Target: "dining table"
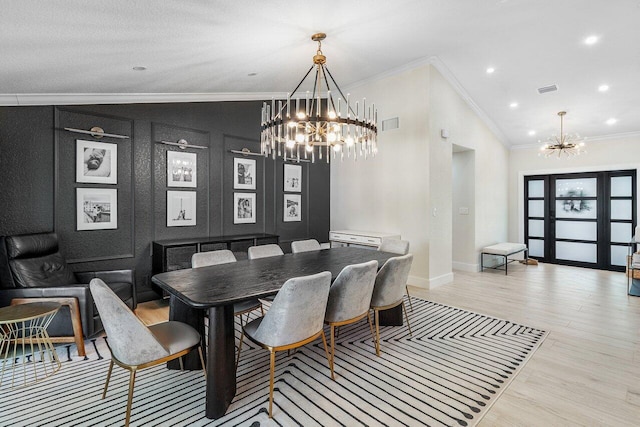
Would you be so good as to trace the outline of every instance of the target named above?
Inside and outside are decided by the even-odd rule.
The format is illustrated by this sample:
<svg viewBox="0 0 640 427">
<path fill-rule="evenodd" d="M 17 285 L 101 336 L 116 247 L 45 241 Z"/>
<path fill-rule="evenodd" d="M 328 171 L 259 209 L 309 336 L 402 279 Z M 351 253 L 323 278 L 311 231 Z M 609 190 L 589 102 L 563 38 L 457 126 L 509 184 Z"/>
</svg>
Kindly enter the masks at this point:
<svg viewBox="0 0 640 427">
<path fill-rule="evenodd" d="M 233 304 L 247 300 L 275 295 L 285 282 L 290 278 L 310 275 L 325 271 L 331 272 L 333 281 L 345 266 L 374 260 L 378 261 L 379 269 L 390 258 L 399 255 L 391 253 L 351 246 L 289 254 L 197 268 L 184 269 L 157 274 L 152 277 L 152 281 L 169 294 L 170 319 L 187 323 L 200 332 L 203 348 L 206 348 L 206 417 L 212 419 L 220 418 L 225 414 L 236 393 L 235 338 Z M 202 369 L 197 352 L 192 352 L 184 358 L 184 369 Z M 402 312 L 394 309 L 387 314 L 386 324 L 402 325 Z M 208 319 L 208 345 L 205 339 L 205 312 Z M 171 369 L 178 369 L 177 364 L 167 365 Z M 382 315 L 381 323 L 386 319 Z"/>
</svg>

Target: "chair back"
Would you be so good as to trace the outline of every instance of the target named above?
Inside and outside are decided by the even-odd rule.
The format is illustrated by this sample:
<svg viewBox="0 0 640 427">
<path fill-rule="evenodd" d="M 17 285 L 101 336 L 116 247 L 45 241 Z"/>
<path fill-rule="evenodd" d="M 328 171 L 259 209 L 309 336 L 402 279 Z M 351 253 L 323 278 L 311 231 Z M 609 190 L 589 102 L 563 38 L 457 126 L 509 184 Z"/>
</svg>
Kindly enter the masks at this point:
<svg viewBox="0 0 640 427">
<path fill-rule="evenodd" d="M 273 256 L 284 255 L 284 253 L 278 244 L 268 244 L 264 245 L 252 246 L 248 248 L 248 259 L 255 259 L 269 257 Z"/>
<path fill-rule="evenodd" d="M 402 256 L 389 258 L 378 272 L 376 277 L 375 284 L 371 301 L 371 306 L 381 307 L 393 304 L 402 300 L 407 282 L 413 258 L 413 254 L 408 254 Z"/>
<path fill-rule="evenodd" d="M 171 353 L 161 344 L 147 327 L 111 289 L 100 279 L 91 279 L 90 286 L 91 293 L 107 335 L 107 341 L 113 357 L 117 360 L 128 365 L 139 365 L 165 357 Z"/>
<path fill-rule="evenodd" d="M 374 260 L 365 263 L 350 265 L 344 268 L 339 274 L 331 285 L 325 318 L 326 322 L 340 322 L 352 319 L 369 311 L 369 309 L 377 272 L 378 262 Z"/>
<path fill-rule="evenodd" d="M 400 255 L 405 255 L 409 253 L 409 248 L 410 244 L 409 241 L 397 239 L 391 239 L 385 238 L 382 242 L 378 249 L 380 251 L 394 253 Z"/>
<path fill-rule="evenodd" d="M 313 275 L 288 279 L 274 298 L 273 302 L 254 333 L 254 337 L 263 344 L 274 347 L 282 346 L 299 342 L 309 338 L 323 329 L 324 320 L 331 281 L 331 272 L 323 272 Z"/>
<path fill-rule="evenodd" d="M 214 265 L 229 263 L 237 261 L 235 256 L 232 251 L 228 250 L 215 250 L 217 251 L 199 252 L 193 254 L 191 260 L 192 268 L 196 268 Z"/>
<path fill-rule="evenodd" d="M 321 245 L 316 239 L 312 239 L 305 240 L 295 241 L 291 243 L 291 247 L 292 253 L 297 253 L 311 251 L 321 250 Z"/>
</svg>

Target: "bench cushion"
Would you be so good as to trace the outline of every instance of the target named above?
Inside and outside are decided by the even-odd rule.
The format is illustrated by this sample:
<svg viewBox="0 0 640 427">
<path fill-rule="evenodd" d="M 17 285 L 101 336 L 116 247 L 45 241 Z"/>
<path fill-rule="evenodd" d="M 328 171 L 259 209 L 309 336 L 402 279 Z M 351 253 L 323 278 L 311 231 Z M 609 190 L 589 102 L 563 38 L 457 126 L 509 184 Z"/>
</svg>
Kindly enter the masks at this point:
<svg viewBox="0 0 640 427">
<path fill-rule="evenodd" d="M 520 252 L 526 249 L 526 245 L 522 243 L 508 243 L 499 243 L 494 245 L 488 246 L 483 248 L 482 253 L 489 254 L 501 255 L 505 256 Z"/>
</svg>

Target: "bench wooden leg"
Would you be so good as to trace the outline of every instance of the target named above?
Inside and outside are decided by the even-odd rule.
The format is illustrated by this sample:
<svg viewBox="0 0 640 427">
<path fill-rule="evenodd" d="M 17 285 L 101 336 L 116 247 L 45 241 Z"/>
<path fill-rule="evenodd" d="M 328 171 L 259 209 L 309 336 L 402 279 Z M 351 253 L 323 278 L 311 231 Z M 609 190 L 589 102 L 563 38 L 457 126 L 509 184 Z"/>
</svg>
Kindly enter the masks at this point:
<svg viewBox="0 0 640 427">
<path fill-rule="evenodd" d="M 74 335 L 65 337 L 50 337 L 52 343 L 68 343 L 75 342 L 79 356 L 86 357 L 80 312 L 77 298 L 73 297 L 51 297 L 47 298 L 15 298 L 11 300 L 11 305 L 23 304 L 33 302 L 55 302 L 69 307 L 73 331 Z"/>
</svg>

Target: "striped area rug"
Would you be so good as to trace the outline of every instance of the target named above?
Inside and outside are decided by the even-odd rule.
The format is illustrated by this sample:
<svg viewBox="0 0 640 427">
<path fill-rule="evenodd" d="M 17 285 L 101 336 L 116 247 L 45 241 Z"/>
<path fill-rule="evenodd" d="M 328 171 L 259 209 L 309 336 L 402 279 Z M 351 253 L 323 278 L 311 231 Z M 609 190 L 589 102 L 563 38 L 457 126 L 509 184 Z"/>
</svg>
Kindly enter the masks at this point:
<svg viewBox="0 0 640 427">
<path fill-rule="evenodd" d="M 331 380 L 321 340 L 288 355 L 285 351 L 277 355 L 273 420 L 268 419 L 269 360 L 267 351 L 250 345 L 244 346 L 237 374 L 237 394 L 226 415 L 215 421 L 204 418 L 205 380 L 201 371 L 169 371 L 160 366 L 141 371 L 137 376 L 132 413 L 132 426 L 203 426 L 208 425 L 241 426 L 333 426 L 343 425 L 472 426 L 476 424 L 544 340 L 547 333 L 541 330 L 412 297 L 414 311 L 409 313 L 413 333 L 411 337 L 406 327 L 381 327 L 382 354 L 377 358 L 367 321 L 341 328 L 336 347 L 336 381 Z M 87 361 L 73 355 L 74 346 L 57 347 L 64 366 L 53 377 L 33 386 L 15 390 L 0 389 L 0 426 L 118 426 L 123 424 L 129 373 L 115 366 L 107 399 L 100 399 L 110 356 L 102 337 L 87 343 Z"/>
</svg>

